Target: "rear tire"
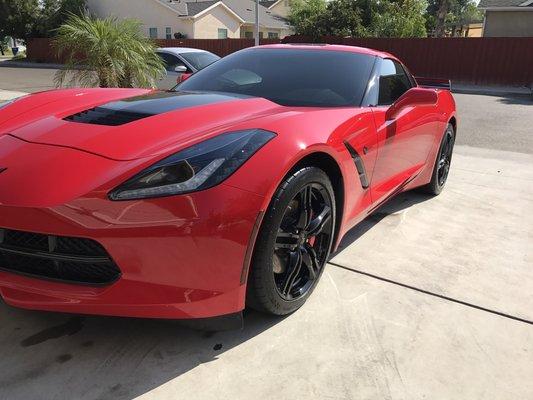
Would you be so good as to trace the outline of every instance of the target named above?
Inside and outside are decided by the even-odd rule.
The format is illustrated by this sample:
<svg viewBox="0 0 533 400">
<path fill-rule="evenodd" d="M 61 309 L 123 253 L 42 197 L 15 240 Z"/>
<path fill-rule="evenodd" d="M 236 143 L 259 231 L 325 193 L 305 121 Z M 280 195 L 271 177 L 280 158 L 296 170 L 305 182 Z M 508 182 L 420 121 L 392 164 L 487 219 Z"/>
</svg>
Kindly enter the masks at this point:
<svg viewBox="0 0 533 400">
<path fill-rule="evenodd" d="M 313 291 L 321 276 L 332 246 L 335 229 L 335 201 L 333 188 L 327 175 L 321 169 L 314 167 L 305 167 L 293 173 L 283 181 L 273 197 L 262 223 L 257 239 L 249 275 L 246 302 L 251 308 L 274 315 L 285 315 L 293 312 L 302 306 Z"/>
<path fill-rule="evenodd" d="M 430 194 L 435 196 L 440 194 L 445 185 L 451 164 L 455 139 L 455 132 L 452 124 L 448 124 L 441 140 L 441 141 L 434 166 L 432 176 L 430 183 L 419 188 L 419 190 L 425 193 Z"/>
</svg>

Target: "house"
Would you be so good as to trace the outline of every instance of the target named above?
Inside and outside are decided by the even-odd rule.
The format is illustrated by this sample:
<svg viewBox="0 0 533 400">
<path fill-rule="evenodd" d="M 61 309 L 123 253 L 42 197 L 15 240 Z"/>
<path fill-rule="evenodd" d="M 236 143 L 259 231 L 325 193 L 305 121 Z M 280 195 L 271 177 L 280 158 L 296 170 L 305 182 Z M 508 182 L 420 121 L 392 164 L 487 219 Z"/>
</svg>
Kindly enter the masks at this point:
<svg viewBox="0 0 533 400">
<path fill-rule="evenodd" d="M 446 37 L 482 37 L 483 25 L 483 21 L 471 21 L 469 22 L 458 22 L 452 23 L 446 26 Z"/>
<path fill-rule="evenodd" d="M 484 37 L 533 37 L 533 0 L 481 0 L 478 7 L 485 11 L 483 34 Z"/>
<path fill-rule="evenodd" d="M 291 5 L 292 0 L 260 0 L 260 4 L 267 8 L 273 13 L 277 15 L 282 17 L 287 18 L 290 13 Z"/>
<path fill-rule="evenodd" d="M 119 18 L 134 18 L 142 21 L 146 35 L 152 38 L 165 39 L 172 39 L 178 34 L 193 39 L 253 38 L 255 22 L 255 1 L 251 0 L 148 0 L 86 0 L 89 11 L 100 17 L 115 16 Z M 291 28 L 286 19 L 260 4 L 259 13 L 260 37 L 269 38 L 282 38 L 293 33 Z"/>
<path fill-rule="evenodd" d="M 483 29 L 483 22 L 472 22 L 468 24 L 463 28 L 464 36 L 465 37 L 482 37 Z"/>
</svg>

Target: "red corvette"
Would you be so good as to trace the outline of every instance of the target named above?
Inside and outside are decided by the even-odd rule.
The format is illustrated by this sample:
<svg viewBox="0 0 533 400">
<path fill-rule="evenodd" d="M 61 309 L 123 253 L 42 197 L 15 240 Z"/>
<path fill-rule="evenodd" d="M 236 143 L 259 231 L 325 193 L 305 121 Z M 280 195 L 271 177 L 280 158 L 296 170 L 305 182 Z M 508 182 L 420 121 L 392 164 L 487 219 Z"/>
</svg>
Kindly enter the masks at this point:
<svg viewBox="0 0 533 400">
<path fill-rule="evenodd" d="M 456 130 L 455 103 L 444 81 L 416 80 L 398 60 L 389 54 L 362 48 L 327 45 L 272 45 L 243 50 L 214 63 L 167 92 L 138 89 L 70 89 L 37 93 L 0 107 L 0 294 L 8 304 L 23 308 L 87 314 L 185 319 L 240 315 L 245 305 L 280 316 L 298 309 L 311 294 L 332 251 L 346 232 L 395 194 L 417 187 L 435 195 L 441 191 L 448 175 Z"/>
</svg>

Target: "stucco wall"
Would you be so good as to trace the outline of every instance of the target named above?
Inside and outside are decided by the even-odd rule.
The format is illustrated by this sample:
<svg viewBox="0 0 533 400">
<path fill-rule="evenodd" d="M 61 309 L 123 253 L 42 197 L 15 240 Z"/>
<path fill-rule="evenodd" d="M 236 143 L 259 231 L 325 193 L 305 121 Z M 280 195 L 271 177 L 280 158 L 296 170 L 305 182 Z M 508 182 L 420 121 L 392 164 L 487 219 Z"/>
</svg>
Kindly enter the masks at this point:
<svg viewBox="0 0 533 400">
<path fill-rule="evenodd" d="M 223 6 L 219 5 L 196 19 L 194 25 L 194 39 L 218 39 L 218 29 L 220 28 L 227 29 L 227 38 L 240 38 L 240 23 L 235 16 L 226 10 Z"/>
<path fill-rule="evenodd" d="M 290 12 L 290 8 L 291 0 L 281 0 L 281 1 L 274 5 L 270 10 L 274 13 L 278 15 L 286 18 L 289 14 Z"/>
<path fill-rule="evenodd" d="M 485 19 L 484 37 L 533 37 L 533 11 L 486 11 Z"/>
<path fill-rule="evenodd" d="M 252 25 L 246 25 L 241 27 L 241 38 L 244 38 L 248 36 L 246 36 L 246 32 L 251 32 L 251 36 L 249 34 L 248 37 L 254 37 L 253 36 L 254 30 L 254 26 Z M 280 29 L 269 29 L 261 27 L 260 28 L 260 34 L 262 33 L 264 39 L 268 38 L 268 32 L 270 32 L 277 33 L 279 38 L 282 38 Z"/>
<path fill-rule="evenodd" d="M 158 38 L 163 39 L 166 37 L 166 27 L 170 27 L 172 35 L 176 32 L 180 32 L 187 35 L 188 38 L 193 38 L 193 27 L 191 21 L 179 18 L 178 14 L 169 9 L 157 1 L 153 0 L 86 0 L 90 11 L 100 17 L 115 16 L 121 18 L 134 18 L 142 21 L 145 35 L 149 37 L 149 27 L 157 28 L 158 32 Z"/>
<path fill-rule="evenodd" d="M 467 31 L 467 37 L 480 37 L 482 36 L 483 28 L 483 24 L 481 23 L 471 23 Z"/>
<path fill-rule="evenodd" d="M 292 30 L 288 29 L 282 29 L 268 28 L 260 27 L 260 33 L 263 33 L 263 38 L 267 39 L 269 38 L 268 33 L 270 32 L 274 32 L 278 34 L 278 38 L 282 39 L 286 36 L 292 35 L 294 33 Z M 252 32 L 252 36 L 250 37 L 253 37 L 254 27 L 253 25 L 245 25 L 241 26 L 241 38 L 245 38 L 246 36 L 246 32 Z"/>
</svg>

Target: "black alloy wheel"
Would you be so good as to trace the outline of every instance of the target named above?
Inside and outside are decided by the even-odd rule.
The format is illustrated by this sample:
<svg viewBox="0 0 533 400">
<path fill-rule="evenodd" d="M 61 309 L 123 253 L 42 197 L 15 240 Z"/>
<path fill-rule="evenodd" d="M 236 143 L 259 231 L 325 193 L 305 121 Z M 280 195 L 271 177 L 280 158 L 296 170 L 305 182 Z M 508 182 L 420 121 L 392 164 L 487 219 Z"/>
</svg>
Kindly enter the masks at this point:
<svg viewBox="0 0 533 400">
<path fill-rule="evenodd" d="M 449 129 L 445 133 L 439 155 L 437 166 L 437 177 L 439 186 L 444 186 L 447 179 L 451 163 L 453 148 L 454 141 L 453 134 Z"/>
<path fill-rule="evenodd" d="M 323 171 L 315 167 L 304 167 L 287 177 L 277 190 L 266 213 L 257 239 L 249 275 L 247 294 L 247 305 L 260 311 L 278 315 L 284 315 L 292 312 L 302 306 L 314 289 L 323 271 L 331 249 L 335 233 L 335 222 L 336 212 L 334 192 L 330 181 Z"/>
<path fill-rule="evenodd" d="M 273 273 L 276 286 L 281 297 L 288 302 L 304 296 L 318 278 L 325 263 L 333 235 L 332 206 L 332 201 L 325 187 L 318 183 L 309 183 L 301 189 L 299 193 L 292 199 L 285 211 L 276 239 L 273 258 Z"/>
<path fill-rule="evenodd" d="M 452 125 L 448 124 L 442 138 L 434 166 L 431 181 L 426 185 L 421 187 L 420 191 L 433 195 L 437 195 L 440 194 L 446 183 L 449 174 L 455 140 L 455 131 Z"/>
</svg>

